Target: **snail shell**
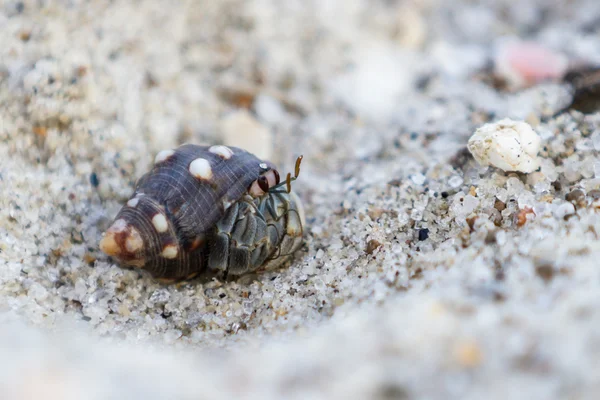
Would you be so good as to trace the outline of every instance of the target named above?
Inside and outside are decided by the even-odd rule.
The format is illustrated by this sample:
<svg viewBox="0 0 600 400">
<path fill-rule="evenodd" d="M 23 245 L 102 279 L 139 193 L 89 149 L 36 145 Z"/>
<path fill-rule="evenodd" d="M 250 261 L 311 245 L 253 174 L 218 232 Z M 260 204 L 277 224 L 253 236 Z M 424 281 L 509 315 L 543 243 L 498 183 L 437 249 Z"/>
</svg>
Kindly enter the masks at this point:
<svg viewBox="0 0 600 400">
<path fill-rule="evenodd" d="M 124 265 L 142 268 L 150 272 L 154 277 L 170 281 L 190 278 L 206 270 L 220 271 L 225 274 L 238 275 L 258 269 L 262 266 L 275 267 L 286 261 L 302 244 L 304 214 L 300 200 L 293 192 L 284 190 L 279 183 L 279 174 L 272 163 L 262 160 L 240 148 L 221 146 L 202 146 L 187 144 L 173 150 L 164 150 L 157 154 L 152 169 L 138 180 L 134 193 L 120 211 L 100 242 L 101 250 Z"/>
</svg>

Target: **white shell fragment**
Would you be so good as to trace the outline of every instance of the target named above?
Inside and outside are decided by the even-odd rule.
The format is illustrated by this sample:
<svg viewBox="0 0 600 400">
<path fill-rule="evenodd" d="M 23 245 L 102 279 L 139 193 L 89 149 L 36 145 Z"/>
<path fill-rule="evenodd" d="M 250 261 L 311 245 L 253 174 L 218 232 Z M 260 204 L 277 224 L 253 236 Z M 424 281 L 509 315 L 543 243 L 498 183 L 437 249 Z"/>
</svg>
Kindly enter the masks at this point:
<svg viewBox="0 0 600 400">
<path fill-rule="evenodd" d="M 504 119 L 497 122 L 485 124 L 477 130 L 469 140 L 467 147 L 478 163 L 482 165 L 491 165 L 505 171 L 515 171 L 529 173 L 535 171 L 539 165 L 537 155 L 540 147 L 541 139 L 528 123 Z"/>
</svg>

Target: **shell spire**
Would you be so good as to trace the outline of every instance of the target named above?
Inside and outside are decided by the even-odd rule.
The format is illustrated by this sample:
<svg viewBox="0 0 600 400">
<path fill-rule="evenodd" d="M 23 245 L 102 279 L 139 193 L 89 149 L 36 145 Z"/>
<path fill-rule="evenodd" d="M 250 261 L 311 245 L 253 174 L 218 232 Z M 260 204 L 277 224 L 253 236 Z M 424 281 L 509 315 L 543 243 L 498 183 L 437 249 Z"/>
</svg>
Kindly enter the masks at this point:
<svg viewBox="0 0 600 400">
<path fill-rule="evenodd" d="M 118 259 L 124 264 L 128 265 L 143 266 L 144 262 L 143 251 L 145 244 L 138 230 L 124 219 L 116 219 L 106 232 L 99 245 L 100 249 L 106 254 Z"/>
</svg>

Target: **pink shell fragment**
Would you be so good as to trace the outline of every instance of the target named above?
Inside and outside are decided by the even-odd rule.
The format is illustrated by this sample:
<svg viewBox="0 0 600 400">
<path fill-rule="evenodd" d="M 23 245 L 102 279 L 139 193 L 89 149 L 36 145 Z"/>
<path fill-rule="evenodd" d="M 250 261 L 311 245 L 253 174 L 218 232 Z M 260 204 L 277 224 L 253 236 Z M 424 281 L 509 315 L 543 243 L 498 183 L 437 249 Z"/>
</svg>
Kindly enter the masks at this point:
<svg viewBox="0 0 600 400">
<path fill-rule="evenodd" d="M 495 60 L 496 71 L 502 76 L 511 84 L 515 86 L 525 86 L 534 84 L 545 80 L 560 79 L 564 74 L 568 66 L 568 60 L 566 56 L 560 53 L 544 47 L 534 42 L 510 42 L 499 47 Z"/>
</svg>

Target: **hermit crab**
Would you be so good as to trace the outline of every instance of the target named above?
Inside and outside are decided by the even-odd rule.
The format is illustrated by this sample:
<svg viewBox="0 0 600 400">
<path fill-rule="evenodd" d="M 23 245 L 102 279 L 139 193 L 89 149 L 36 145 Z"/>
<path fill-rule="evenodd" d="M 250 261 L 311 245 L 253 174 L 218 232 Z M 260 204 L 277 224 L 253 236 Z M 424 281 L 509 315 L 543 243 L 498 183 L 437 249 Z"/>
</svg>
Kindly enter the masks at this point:
<svg viewBox="0 0 600 400">
<path fill-rule="evenodd" d="M 122 265 L 142 268 L 163 281 L 175 281 L 192 278 L 202 272 L 235 276 L 262 268 L 269 269 L 275 268 L 288 260 L 303 242 L 304 211 L 301 201 L 291 189 L 291 183 L 299 176 L 301 157 L 297 158 L 294 177 L 287 173 L 287 179 L 281 182 L 279 173 L 272 163 L 261 160 L 243 149 L 221 145 L 207 146 L 185 144 L 175 149 L 160 151 L 155 158 L 153 168 L 138 180 L 133 194 L 119 212 L 100 242 L 100 250 L 119 261 Z"/>
</svg>

